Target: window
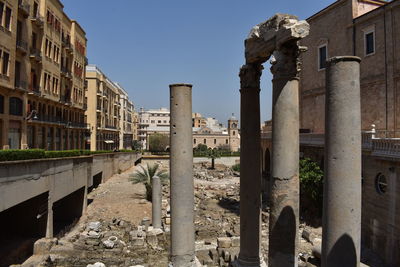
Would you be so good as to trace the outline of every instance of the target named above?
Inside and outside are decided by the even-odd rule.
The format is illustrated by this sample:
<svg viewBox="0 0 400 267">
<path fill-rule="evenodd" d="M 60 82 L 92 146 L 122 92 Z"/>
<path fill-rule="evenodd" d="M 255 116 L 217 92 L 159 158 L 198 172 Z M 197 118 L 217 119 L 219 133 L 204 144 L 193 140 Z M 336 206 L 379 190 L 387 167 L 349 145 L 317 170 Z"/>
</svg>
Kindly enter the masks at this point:
<svg viewBox="0 0 400 267">
<path fill-rule="evenodd" d="M 318 69 L 321 70 L 322 70 L 326 68 L 326 61 L 328 57 L 327 49 L 327 45 L 325 44 L 318 47 Z"/>
<path fill-rule="evenodd" d="M 204 139 L 204 144 L 206 144 L 206 139 Z"/>
<path fill-rule="evenodd" d="M 370 27 L 364 30 L 364 42 L 365 52 L 365 56 L 371 55 L 375 53 L 375 35 L 374 30 L 375 32 L 374 26 L 372 27 Z"/>
<path fill-rule="evenodd" d="M 217 140 L 215 138 L 214 140 L 214 144 L 216 144 Z"/>
<path fill-rule="evenodd" d="M 12 12 L 11 8 L 7 7 L 6 8 L 5 23 L 4 27 L 8 30 L 11 30 L 11 16 Z"/>
<path fill-rule="evenodd" d="M 0 95 L 0 113 L 3 114 L 4 112 L 4 96 L 2 95 Z"/>
<path fill-rule="evenodd" d="M 4 7 L 4 3 L 2 2 L 0 2 L 0 26 L 2 26 L 3 16 Z"/>
<path fill-rule="evenodd" d="M 194 144 L 196 144 L 197 140 L 195 138 L 194 140 Z"/>
<path fill-rule="evenodd" d="M 2 74 L 8 76 L 10 75 L 8 73 L 9 69 L 9 53 L 5 52 L 3 52 L 2 61 Z"/>
<path fill-rule="evenodd" d="M 237 132 L 233 131 L 233 135 L 235 135 L 235 133 Z"/>
<path fill-rule="evenodd" d="M 228 139 L 226 139 L 226 144 L 228 144 Z"/>
<path fill-rule="evenodd" d="M 387 181 L 386 177 L 382 173 L 378 173 L 375 179 L 375 183 L 376 189 L 379 194 L 384 194 L 387 190 Z"/>
<path fill-rule="evenodd" d="M 158 123 L 161 123 L 161 120 L 158 120 Z"/>
<path fill-rule="evenodd" d="M 22 116 L 22 108 L 23 110 L 22 104 L 22 100 L 19 98 L 15 97 L 11 97 L 9 101 L 10 101 L 9 106 L 9 114 L 11 115 Z"/>
</svg>

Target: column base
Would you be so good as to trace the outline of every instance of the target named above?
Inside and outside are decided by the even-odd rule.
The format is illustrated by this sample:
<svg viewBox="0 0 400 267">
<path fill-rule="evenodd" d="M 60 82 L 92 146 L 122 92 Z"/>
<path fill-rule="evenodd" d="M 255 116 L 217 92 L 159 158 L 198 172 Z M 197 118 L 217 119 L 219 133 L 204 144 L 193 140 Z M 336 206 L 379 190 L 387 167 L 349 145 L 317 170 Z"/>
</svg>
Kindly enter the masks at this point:
<svg viewBox="0 0 400 267">
<path fill-rule="evenodd" d="M 240 259 L 238 259 L 233 262 L 232 261 L 232 266 L 235 267 L 267 267 L 267 266 L 263 259 L 260 259 L 260 262 L 256 263 L 252 262 L 248 262 Z"/>
</svg>

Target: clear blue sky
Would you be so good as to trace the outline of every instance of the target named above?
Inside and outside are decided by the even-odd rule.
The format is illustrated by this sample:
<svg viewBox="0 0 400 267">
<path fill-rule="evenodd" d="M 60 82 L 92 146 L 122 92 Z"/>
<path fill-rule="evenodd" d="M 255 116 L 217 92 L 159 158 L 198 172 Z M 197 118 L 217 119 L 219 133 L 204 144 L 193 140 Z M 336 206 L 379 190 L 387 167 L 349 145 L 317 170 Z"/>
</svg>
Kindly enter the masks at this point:
<svg viewBox="0 0 400 267">
<path fill-rule="evenodd" d="M 240 106 L 238 70 L 244 62 L 244 47 L 243 42 L 251 28 L 255 25 L 267 19 L 277 12 L 297 15 L 301 19 L 305 19 L 336 0 L 282 0 L 278 1 L 264 0 L 92 0 L 62 0 L 65 6 L 65 12 L 80 23 L 87 33 L 89 63 L 98 65 L 110 79 L 118 82 L 127 90 L 137 109 L 141 107 L 148 108 L 169 107 L 169 83 L 193 83 L 193 111 L 199 112 L 206 116 L 215 117 L 224 123 L 232 112 L 239 118 Z M 270 119 L 271 115 L 271 76 L 267 65 L 262 78 L 261 109 L 262 120 Z"/>
</svg>

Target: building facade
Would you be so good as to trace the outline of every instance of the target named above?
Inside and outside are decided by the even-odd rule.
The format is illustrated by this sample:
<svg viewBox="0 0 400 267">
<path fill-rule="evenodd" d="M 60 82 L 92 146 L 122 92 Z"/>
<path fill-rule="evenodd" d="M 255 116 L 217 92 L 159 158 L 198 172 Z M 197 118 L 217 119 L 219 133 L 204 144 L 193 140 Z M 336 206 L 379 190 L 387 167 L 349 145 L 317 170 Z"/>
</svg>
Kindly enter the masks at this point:
<svg viewBox="0 0 400 267">
<path fill-rule="evenodd" d="M 134 114 L 135 112 L 133 102 L 129 100 L 128 93 L 117 83 L 114 84 L 119 88 L 120 94 L 121 115 L 120 118 L 120 141 L 121 139 L 119 149 L 132 149 L 133 145 L 132 141 L 136 140 L 134 136 L 134 127 L 135 129 Z"/>
<path fill-rule="evenodd" d="M 149 147 L 148 139 L 151 134 L 157 133 L 169 135 L 170 131 L 170 111 L 166 108 L 155 109 L 145 110 L 141 107 L 139 114 L 138 121 L 139 119 L 138 133 L 139 141 L 142 145 L 142 149 L 148 149 Z"/>
<path fill-rule="evenodd" d="M 62 3 L 57 0 L 0 0 L 0 125 L 1 129 L 0 138 L 0 148 L 7 149 L 41 148 L 49 150 L 72 149 L 84 149 L 88 131 L 84 114 L 86 106 L 85 91 L 85 66 L 87 62 L 86 53 L 87 41 L 85 32 L 76 21 L 70 20 L 64 12 Z"/>
<path fill-rule="evenodd" d="M 90 125 L 90 148 L 92 151 L 99 150 L 115 150 L 119 149 L 121 140 L 120 139 L 120 117 L 121 111 L 120 90 L 118 86 L 113 82 L 95 65 L 88 65 L 86 68 L 86 78 L 88 86 L 88 92 L 87 96 L 88 100 L 88 108 L 86 112 L 88 122 Z"/>
</svg>

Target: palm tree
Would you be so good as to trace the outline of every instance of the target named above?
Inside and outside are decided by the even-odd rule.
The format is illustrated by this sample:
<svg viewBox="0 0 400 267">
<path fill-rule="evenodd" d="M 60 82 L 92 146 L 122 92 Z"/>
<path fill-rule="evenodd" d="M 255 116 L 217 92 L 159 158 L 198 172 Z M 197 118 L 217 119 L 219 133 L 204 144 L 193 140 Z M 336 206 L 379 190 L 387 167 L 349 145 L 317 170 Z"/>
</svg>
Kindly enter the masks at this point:
<svg viewBox="0 0 400 267">
<path fill-rule="evenodd" d="M 211 159 L 211 169 L 215 169 L 215 160 L 216 158 L 220 158 L 221 156 L 221 152 L 216 149 L 209 149 L 207 153 L 207 157 Z"/>
<path fill-rule="evenodd" d="M 133 173 L 130 179 L 131 180 L 133 184 L 141 183 L 145 183 L 144 184 L 146 188 L 146 199 L 150 201 L 151 201 L 152 191 L 152 178 L 157 175 L 160 179 L 162 184 L 164 185 L 168 183 L 169 179 L 169 175 L 167 170 L 162 170 L 160 169 L 158 164 L 155 164 L 151 165 L 147 163 L 145 168 L 141 165 L 138 166 L 142 169 L 139 169 Z"/>
</svg>

